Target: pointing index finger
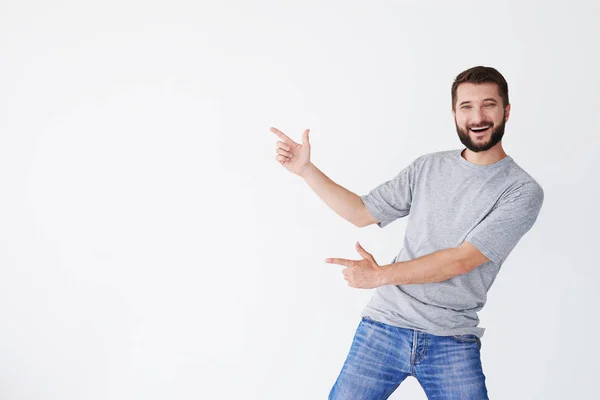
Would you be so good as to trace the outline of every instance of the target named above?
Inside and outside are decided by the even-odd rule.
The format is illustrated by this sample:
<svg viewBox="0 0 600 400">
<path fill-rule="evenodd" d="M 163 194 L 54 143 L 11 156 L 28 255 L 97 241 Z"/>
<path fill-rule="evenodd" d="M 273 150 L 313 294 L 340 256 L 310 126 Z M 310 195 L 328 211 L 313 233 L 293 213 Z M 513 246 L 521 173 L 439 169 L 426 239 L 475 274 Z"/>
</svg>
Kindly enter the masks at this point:
<svg viewBox="0 0 600 400">
<path fill-rule="evenodd" d="M 272 132 L 276 134 L 276 135 L 287 143 L 291 145 L 296 144 L 296 142 L 295 142 L 285 134 L 279 130 L 273 127 L 271 127 L 270 130 Z"/>
<path fill-rule="evenodd" d="M 343 259 L 339 258 L 326 258 L 325 261 L 327 263 L 336 264 L 346 266 L 350 266 L 350 260 Z"/>
</svg>

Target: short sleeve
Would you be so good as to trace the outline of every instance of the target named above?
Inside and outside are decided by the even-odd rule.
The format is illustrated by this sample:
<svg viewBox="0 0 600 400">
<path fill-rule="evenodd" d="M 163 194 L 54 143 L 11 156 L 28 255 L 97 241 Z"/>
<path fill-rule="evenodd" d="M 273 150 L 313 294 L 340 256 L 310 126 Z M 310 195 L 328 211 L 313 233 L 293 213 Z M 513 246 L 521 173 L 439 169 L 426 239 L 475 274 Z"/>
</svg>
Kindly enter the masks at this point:
<svg viewBox="0 0 600 400">
<path fill-rule="evenodd" d="M 368 194 L 360 196 L 365 206 L 377 221 L 377 225 L 382 228 L 399 218 L 403 217 L 409 214 L 411 206 L 414 183 L 414 175 L 415 163 L 413 162 L 394 177 L 371 190 Z"/>
<path fill-rule="evenodd" d="M 544 200 L 544 191 L 537 183 L 527 183 L 518 188 L 511 191 L 503 198 L 498 203 L 492 210 L 466 237 L 466 241 L 471 243 L 492 262 L 497 265 L 504 261 L 523 236 L 531 229 L 537 218 Z"/>
</svg>

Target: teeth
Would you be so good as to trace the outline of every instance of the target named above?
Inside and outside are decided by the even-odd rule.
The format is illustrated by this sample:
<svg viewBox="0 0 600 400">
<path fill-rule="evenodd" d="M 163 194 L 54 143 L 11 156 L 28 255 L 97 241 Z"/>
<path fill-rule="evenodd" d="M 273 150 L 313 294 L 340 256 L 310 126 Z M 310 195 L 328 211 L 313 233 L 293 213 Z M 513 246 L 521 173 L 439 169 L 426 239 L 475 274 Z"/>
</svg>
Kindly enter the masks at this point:
<svg viewBox="0 0 600 400">
<path fill-rule="evenodd" d="M 485 130 L 489 128 L 489 126 L 485 127 L 479 128 L 471 128 L 472 131 L 481 131 Z"/>
</svg>

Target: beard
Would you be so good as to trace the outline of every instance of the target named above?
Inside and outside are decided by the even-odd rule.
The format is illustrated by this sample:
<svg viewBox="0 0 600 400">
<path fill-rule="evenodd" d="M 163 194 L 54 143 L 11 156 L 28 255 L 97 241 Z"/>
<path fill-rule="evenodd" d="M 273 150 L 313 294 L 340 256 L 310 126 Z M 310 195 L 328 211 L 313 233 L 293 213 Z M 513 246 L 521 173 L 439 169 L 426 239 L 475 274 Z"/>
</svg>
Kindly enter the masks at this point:
<svg viewBox="0 0 600 400">
<path fill-rule="evenodd" d="M 455 118 L 455 124 L 460 141 L 470 150 L 474 152 L 479 152 L 488 150 L 494 146 L 502 140 L 504 134 L 506 118 L 503 115 L 503 120 L 498 126 L 494 126 L 491 122 L 484 122 L 476 126 L 471 125 L 464 129 L 458 126 Z M 483 127 L 491 124 L 491 130 L 490 139 L 486 142 L 476 141 L 478 142 L 473 141 L 470 135 L 470 128 L 475 127 Z"/>
</svg>

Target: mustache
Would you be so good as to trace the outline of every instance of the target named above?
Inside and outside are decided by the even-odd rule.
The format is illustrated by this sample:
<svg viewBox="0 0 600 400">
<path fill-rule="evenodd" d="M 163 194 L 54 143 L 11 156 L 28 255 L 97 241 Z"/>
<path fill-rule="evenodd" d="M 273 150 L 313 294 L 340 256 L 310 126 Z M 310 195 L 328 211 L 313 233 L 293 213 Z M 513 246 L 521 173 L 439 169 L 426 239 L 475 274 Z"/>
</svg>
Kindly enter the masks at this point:
<svg viewBox="0 0 600 400">
<path fill-rule="evenodd" d="M 467 125 L 467 129 L 476 128 L 490 127 L 494 127 L 494 126 L 493 122 L 481 122 L 483 123 Z"/>
</svg>

